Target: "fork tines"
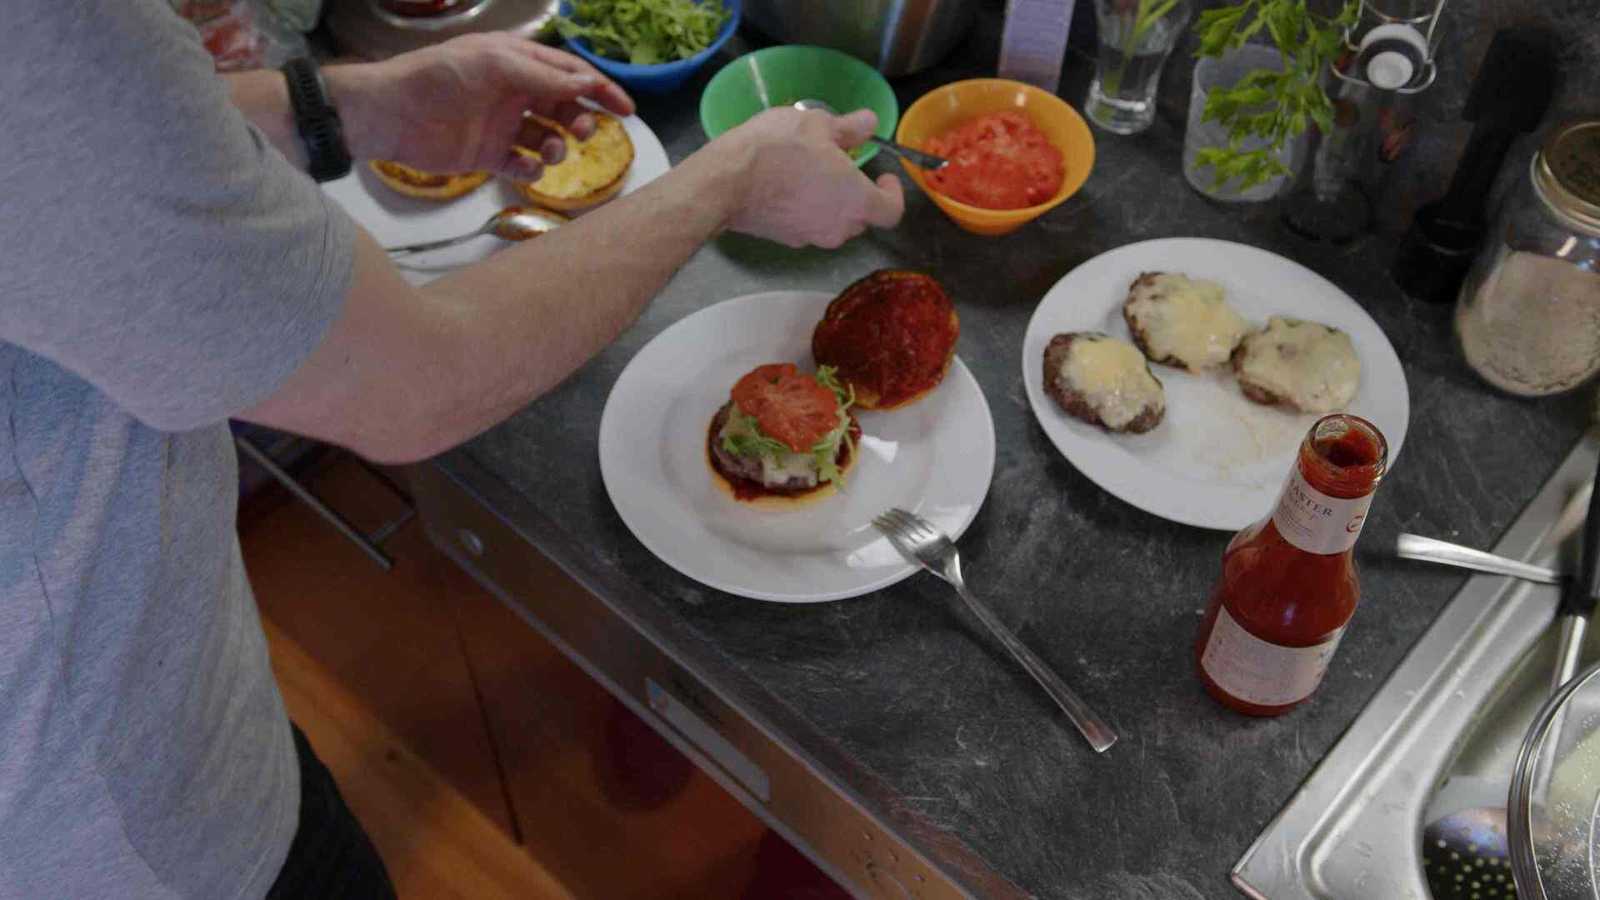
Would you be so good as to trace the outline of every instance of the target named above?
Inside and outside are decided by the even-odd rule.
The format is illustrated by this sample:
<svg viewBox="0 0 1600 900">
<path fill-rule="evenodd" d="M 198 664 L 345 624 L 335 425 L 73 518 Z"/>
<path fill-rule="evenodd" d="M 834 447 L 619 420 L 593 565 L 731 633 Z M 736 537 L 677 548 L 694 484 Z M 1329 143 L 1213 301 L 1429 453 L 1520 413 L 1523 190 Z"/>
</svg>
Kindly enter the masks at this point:
<svg viewBox="0 0 1600 900">
<path fill-rule="evenodd" d="M 891 508 L 884 513 L 874 519 L 874 524 L 885 530 L 894 529 L 901 530 L 911 533 L 930 533 L 936 531 L 927 520 L 915 514 L 900 508 Z"/>
</svg>

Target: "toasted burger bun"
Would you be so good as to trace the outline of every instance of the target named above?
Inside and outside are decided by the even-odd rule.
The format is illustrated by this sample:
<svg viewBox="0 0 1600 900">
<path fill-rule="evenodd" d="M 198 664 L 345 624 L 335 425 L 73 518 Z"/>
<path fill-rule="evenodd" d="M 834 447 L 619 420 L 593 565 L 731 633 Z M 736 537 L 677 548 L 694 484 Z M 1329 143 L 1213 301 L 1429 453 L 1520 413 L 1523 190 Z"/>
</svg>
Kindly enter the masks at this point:
<svg viewBox="0 0 1600 900">
<path fill-rule="evenodd" d="M 370 168 L 385 185 L 402 194 L 413 197 L 440 200 L 452 199 L 466 194 L 485 183 L 490 177 L 490 173 L 483 171 L 448 174 L 433 174 L 390 161 L 374 160 L 369 163 Z"/>
<path fill-rule="evenodd" d="M 837 493 L 838 481 L 822 482 L 810 487 L 768 487 L 729 467 L 726 453 L 717 446 L 716 439 L 728 417 L 730 404 L 725 404 L 712 419 L 708 431 L 705 457 L 712 476 L 712 482 L 731 498 L 746 505 L 764 509 L 792 509 L 811 504 Z M 844 458 L 838 462 L 841 480 L 847 477 L 857 461 L 858 454 L 851 443 L 843 443 L 840 448 Z M 851 414 L 851 432 L 857 439 L 860 435 L 860 426 Z"/>
<path fill-rule="evenodd" d="M 537 182 L 514 182 L 518 190 L 534 204 L 559 211 L 573 211 L 597 205 L 619 193 L 634 158 L 634 148 L 621 121 L 607 113 L 593 112 L 596 122 L 595 132 L 586 140 L 580 141 L 568 130 L 556 122 L 539 117 L 533 118 L 562 136 L 566 144 L 566 155 L 560 164 L 545 167 Z M 530 157 L 538 157 L 533 151 L 518 146 L 517 152 Z"/>
<path fill-rule="evenodd" d="M 839 378 L 853 386 L 858 407 L 887 411 L 909 405 L 939 386 L 953 361 L 960 328 L 955 306 L 936 280 L 922 273 L 900 270 L 879 270 L 849 286 L 831 303 L 813 332 L 812 351 L 817 364 L 836 367 Z"/>
</svg>

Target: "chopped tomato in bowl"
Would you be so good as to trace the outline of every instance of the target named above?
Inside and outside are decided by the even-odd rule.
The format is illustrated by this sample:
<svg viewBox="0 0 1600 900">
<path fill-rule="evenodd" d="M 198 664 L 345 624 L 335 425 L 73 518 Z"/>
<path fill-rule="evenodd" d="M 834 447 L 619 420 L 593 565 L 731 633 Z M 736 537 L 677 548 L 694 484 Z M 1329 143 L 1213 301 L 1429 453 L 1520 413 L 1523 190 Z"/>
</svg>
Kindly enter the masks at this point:
<svg viewBox="0 0 1600 900">
<path fill-rule="evenodd" d="M 947 165 L 926 175 L 929 186 L 954 200 L 977 207 L 1000 210 L 1021 209 L 1045 203 L 1057 194 L 1066 178 L 1062 152 L 1022 113 L 1009 111 L 982 115 L 931 138 L 924 149 L 949 161 Z"/>
</svg>

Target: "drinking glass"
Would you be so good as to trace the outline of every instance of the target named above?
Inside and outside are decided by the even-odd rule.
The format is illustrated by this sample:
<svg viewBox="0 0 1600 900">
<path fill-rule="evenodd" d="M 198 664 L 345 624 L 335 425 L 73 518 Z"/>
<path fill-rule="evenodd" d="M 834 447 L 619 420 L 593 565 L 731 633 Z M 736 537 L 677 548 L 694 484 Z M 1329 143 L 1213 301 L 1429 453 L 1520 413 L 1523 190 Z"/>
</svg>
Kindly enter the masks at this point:
<svg viewBox="0 0 1600 900">
<path fill-rule="evenodd" d="M 1190 0 L 1095 0 L 1099 39 L 1096 69 L 1085 105 L 1085 112 L 1091 121 L 1110 132 L 1126 135 L 1143 131 L 1153 123 L 1155 111 L 1155 97 L 1164 63 L 1173 49 L 1191 14 Z"/>
<path fill-rule="evenodd" d="M 1258 44 L 1247 44 L 1218 57 L 1201 58 L 1195 68 L 1183 152 L 1183 167 L 1186 178 L 1192 187 L 1213 199 L 1234 202 L 1263 201 L 1276 196 L 1285 184 L 1288 176 L 1278 176 L 1244 190 L 1235 178 L 1218 186 L 1212 167 L 1199 165 L 1198 154 L 1203 149 L 1228 146 L 1228 129 L 1219 122 L 1202 120 L 1207 98 L 1212 91 L 1231 87 L 1251 72 L 1260 69 L 1282 69 L 1282 57 L 1276 49 Z M 1301 134 L 1287 141 L 1276 155 L 1277 160 L 1292 170 L 1299 159 L 1305 136 Z M 1241 150 L 1249 151 L 1267 147 L 1269 143 L 1265 138 L 1251 136 L 1242 141 Z"/>
</svg>

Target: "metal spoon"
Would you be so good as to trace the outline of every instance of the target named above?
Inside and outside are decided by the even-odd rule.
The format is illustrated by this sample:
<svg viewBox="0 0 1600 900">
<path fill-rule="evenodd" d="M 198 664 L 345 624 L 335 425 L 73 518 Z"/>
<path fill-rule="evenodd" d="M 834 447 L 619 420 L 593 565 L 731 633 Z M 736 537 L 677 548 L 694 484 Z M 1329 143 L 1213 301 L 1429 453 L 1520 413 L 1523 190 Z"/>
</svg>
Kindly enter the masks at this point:
<svg viewBox="0 0 1600 900">
<path fill-rule="evenodd" d="M 560 214 L 541 209 L 518 206 L 509 206 L 499 211 L 479 228 L 469 233 L 446 239 L 394 247 L 384 248 L 389 255 L 401 255 L 439 249 L 459 244 L 483 235 L 491 234 L 504 240 L 514 242 L 526 240 L 547 232 L 570 220 Z"/>
<path fill-rule="evenodd" d="M 1397 538 L 1395 555 L 1405 558 L 1512 577 L 1543 584 L 1564 584 L 1567 580 L 1565 574 L 1557 569 L 1503 557 L 1450 542 L 1408 533 L 1401 533 Z M 1547 543 L 1566 547 L 1568 538 L 1586 522 L 1594 491 L 1594 482 L 1587 482 L 1574 491 L 1560 512 L 1546 539 Z"/>
<path fill-rule="evenodd" d="M 1546 567 L 1507 558 L 1453 543 L 1410 533 L 1402 533 L 1397 537 L 1396 555 L 1402 558 L 1436 563 L 1444 565 L 1518 578 L 1544 584 L 1560 584 L 1563 580 L 1561 573 Z"/>
<path fill-rule="evenodd" d="M 868 140 L 896 155 L 926 170 L 937 170 L 947 165 L 947 160 L 897 143 L 874 135 L 869 135 Z M 794 108 L 804 111 L 819 111 L 834 115 L 838 114 L 827 102 L 817 99 L 800 99 L 793 104 Z"/>
</svg>

